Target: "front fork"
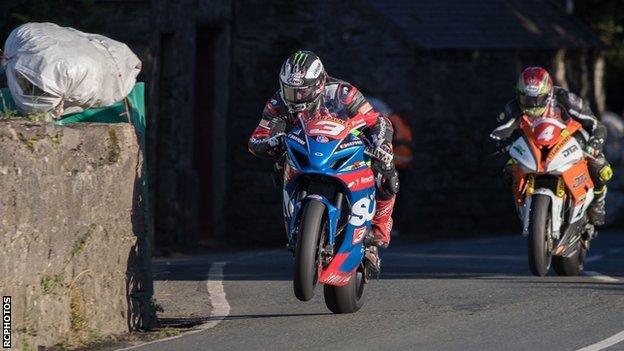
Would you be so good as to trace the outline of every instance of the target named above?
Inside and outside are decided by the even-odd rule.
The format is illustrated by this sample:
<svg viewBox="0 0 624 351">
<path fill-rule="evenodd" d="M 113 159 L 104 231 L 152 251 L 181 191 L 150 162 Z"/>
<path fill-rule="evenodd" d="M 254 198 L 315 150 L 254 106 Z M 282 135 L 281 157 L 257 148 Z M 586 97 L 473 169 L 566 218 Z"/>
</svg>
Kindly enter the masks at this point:
<svg viewBox="0 0 624 351">
<path fill-rule="evenodd" d="M 287 227 L 288 241 L 287 248 L 294 253 L 294 249 L 296 245 L 298 224 L 301 211 L 305 203 L 309 201 L 321 201 L 326 207 L 328 216 L 327 231 L 328 236 L 326 245 L 320 245 L 319 252 L 319 258 L 324 263 L 328 263 L 334 255 L 334 251 L 335 239 L 337 232 L 338 221 L 340 217 L 343 195 L 342 193 L 337 193 L 337 207 L 326 198 L 322 196 L 314 194 L 300 196 L 301 200 L 291 199 L 284 198 L 286 208 L 291 209 L 285 211 L 289 216 L 287 221 Z"/>
<path fill-rule="evenodd" d="M 560 236 L 560 232 L 563 222 L 563 212 L 565 189 L 562 184 L 564 184 L 560 177 L 557 187 L 554 193 L 551 189 L 545 188 L 534 189 L 534 184 L 535 184 L 533 175 L 529 175 L 525 192 L 525 198 L 524 205 L 518 207 L 523 223 L 523 236 L 528 236 L 532 198 L 533 195 L 540 194 L 549 196 L 551 200 L 551 209 L 550 213 L 551 217 L 550 223 L 551 227 L 549 232 L 552 233 L 552 239 L 557 240 Z"/>
</svg>

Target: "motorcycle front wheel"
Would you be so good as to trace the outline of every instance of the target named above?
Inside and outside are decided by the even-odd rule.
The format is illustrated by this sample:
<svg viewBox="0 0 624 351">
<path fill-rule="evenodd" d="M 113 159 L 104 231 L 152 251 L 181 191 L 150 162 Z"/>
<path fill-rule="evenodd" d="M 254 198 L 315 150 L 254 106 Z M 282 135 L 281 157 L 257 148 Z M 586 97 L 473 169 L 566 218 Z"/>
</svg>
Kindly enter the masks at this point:
<svg viewBox="0 0 624 351">
<path fill-rule="evenodd" d="M 530 218 L 528 238 L 528 258 L 530 271 L 536 276 L 545 276 L 549 270 L 551 262 L 551 257 L 548 251 L 548 237 L 550 222 L 550 196 L 538 194 L 533 196 L 530 211 Z"/>
<path fill-rule="evenodd" d="M 305 205 L 299 226 L 295 251 L 293 286 L 295 296 L 302 301 L 309 301 L 314 296 L 314 292 L 318 279 L 318 265 L 319 261 L 318 252 L 319 242 L 325 208 L 323 203 L 316 201 L 308 201 Z"/>
</svg>

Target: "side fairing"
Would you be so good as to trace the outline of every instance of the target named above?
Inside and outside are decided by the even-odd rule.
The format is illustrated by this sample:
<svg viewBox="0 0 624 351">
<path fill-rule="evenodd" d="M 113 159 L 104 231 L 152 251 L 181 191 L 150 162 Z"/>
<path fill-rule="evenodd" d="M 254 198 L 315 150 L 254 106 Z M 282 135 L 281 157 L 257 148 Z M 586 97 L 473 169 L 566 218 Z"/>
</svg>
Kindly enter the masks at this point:
<svg viewBox="0 0 624 351">
<path fill-rule="evenodd" d="M 370 229 L 375 211 L 375 181 L 369 159 L 364 154 L 364 144 L 355 137 L 348 137 L 341 141 L 335 141 L 304 135 L 303 138 L 287 138 L 288 159 L 284 177 L 283 200 L 283 212 L 289 240 L 295 243 L 297 239 L 297 225 L 306 201 L 322 201 L 328 210 L 329 226 L 328 244 L 335 245 L 335 255 L 326 267 L 319 272 L 319 282 L 338 286 L 346 284 L 361 262 L 364 252 L 363 242 L 366 234 Z M 314 179 L 319 176 L 334 178 L 336 186 L 342 187 L 349 206 L 341 208 L 348 213 L 344 226 L 338 225 L 340 214 L 334 201 L 318 194 L 307 193 L 302 197 L 299 184 L 304 179 Z M 329 185 L 334 183 L 325 182 Z"/>
<path fill-rule="evenodd" d="M 582 148 L 578 141 L 574 138 L 570 138 L 562 147 L 553 150 L 550 152 L 555 152 L 554 157 L 549 157 L 551 159 L 546 166 L 546 171 L 551 172 L 556 171 L 561 172 L 565 170 L 575 163 L 583 159 L 583 153 Z"/>
<path fill-rule="evenodd" d="M 534 156 L 531 151 L 531 149 L 528 145 L 524 137 L 520 137 L 512 144 L 509 150 L 510 156 L 516 160 L 522 167 L 528 171 L 534 172 L 538 172 L 538 167 L 537 162 Z"/>
</svg>

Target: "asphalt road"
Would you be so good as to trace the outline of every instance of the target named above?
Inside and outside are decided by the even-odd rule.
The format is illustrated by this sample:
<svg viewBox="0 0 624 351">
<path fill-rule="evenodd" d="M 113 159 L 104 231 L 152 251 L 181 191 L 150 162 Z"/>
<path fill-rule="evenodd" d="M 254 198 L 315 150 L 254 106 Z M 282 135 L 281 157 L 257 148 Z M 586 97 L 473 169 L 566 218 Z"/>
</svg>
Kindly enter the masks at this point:
<svg viewBox="0 0 624 351">
<path fill-rule="evenodd" d="M 206 279 L 213 264 L 208 290 L 220 289 L 221 279 L 217 268 L 223 267 L 222 286 L 226 296 L 210 297 L 219 305 L 210 309 L 211 319 L 208 329 L 171 340 L 143 346 L 135 350 L 454 350 L 578 350 L 624 331 L 624 233 L 601 234 L 592 247 L 585 270 L 594 272 L 592 276 L 536 278 L 530 275 L 526 257 L 526 240 L 520 237 L 502 237 L 417 244 L 398 242 L 382 253 L 382 277 L 367 286 L 365 306 L 358 313 L 347 315 L 333 315 L 325 307 L 320 288 L 312 301 L 305 303 L 299 301 L 293 296 L 291 279 L 292 261 L 289 252 L 279 250 L 211 255 L 173 262 L 162 279 L 189 281 Z M 603 349 L 608 350 L 624 350 L 624 341 Z M 197 294 L 207 293 L 198 289 Z M 602 349 L 596 345 L 592 350 Z"/>
</svg>

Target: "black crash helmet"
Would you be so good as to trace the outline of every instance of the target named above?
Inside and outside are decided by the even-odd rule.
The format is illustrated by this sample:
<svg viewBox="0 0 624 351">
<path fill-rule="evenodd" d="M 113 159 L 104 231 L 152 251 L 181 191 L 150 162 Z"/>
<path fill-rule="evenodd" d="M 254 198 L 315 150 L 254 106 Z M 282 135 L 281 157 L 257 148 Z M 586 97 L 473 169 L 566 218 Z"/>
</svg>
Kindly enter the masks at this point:
<svg viewBox="0 0 624 351">
<path fill-rule="evenodd" d="M 326 74 L 322 63 L 318 56 L 312 52 L 303 50 L 293 53 L 283 64 L 280 73 L 280 83 L 281 97 L 291 113 L 299 112 L 308 109 L 309 106 L 316 104 L 319 100 L 324 88 L 326 80 Z"/>
</svg>

